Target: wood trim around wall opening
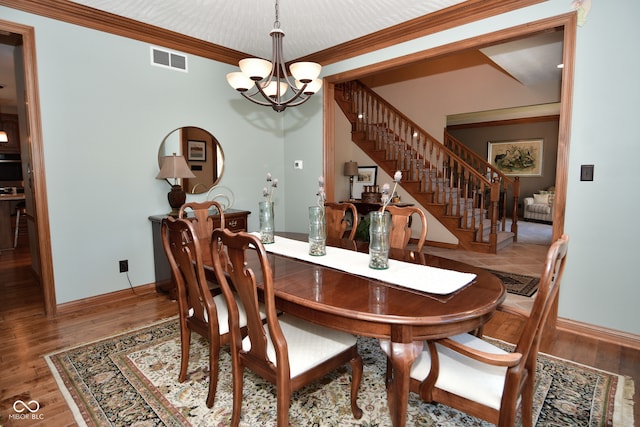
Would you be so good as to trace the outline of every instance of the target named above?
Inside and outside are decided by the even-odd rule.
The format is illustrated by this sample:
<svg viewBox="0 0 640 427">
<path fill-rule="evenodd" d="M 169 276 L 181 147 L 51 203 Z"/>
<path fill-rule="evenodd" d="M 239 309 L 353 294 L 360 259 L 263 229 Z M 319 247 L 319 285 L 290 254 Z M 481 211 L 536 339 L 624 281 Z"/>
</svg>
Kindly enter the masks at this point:
<svg viewBox="0 0 640 427">
<path fill-rule="evenodd" d="M 328 94 L 333 94 L 335 84 L 358 79 L 367 76 L 392 70 L 399 67 L 470 49 L 474 49 L 561 28 L 564 28 L 562 82 L 558 140 L 558 153 L 556 165 L 556 194 L 553 225 L 552 239 L 556 241 L 564 232 L 564 219 L 568 176 L 569 154 L 575 56 L 575 42 L 577 27 L 577 14 L 572 12 L 509 28 L 433 48 L 342 72 L 324 78 L 323 102 L 325 110 L 324 115 L 334 116 L 336 105 L 333 98 L 327 100 Z M 335 152 L 334 125 L 330 126 L 325 121 L 323 132 L 323 150 L 326 166 L 329 162 L 328 156 Z M 549 316 L 547 323 L 549 329 L 554 329 L 557 319 L 557 299 Z M 332 176 L 333 170 L 324 169 L 324 176 Z"/>
</svg>

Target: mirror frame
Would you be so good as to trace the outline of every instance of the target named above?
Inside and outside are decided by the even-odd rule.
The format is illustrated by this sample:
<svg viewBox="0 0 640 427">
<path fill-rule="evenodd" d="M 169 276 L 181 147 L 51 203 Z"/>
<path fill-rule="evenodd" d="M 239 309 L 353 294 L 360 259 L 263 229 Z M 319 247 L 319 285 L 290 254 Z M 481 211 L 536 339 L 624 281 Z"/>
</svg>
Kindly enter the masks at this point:
<svg viewBox="0 0 640 427">
<path fill-rule="evenodd" d="M 221 180 L 224 170 L 224 152 L 219 141 L 208 130 L 195 126 L 182 126 L 171 131 L 163 138 L 158 151 L 158 164 L 161 168 L 163 157 L 174 154 L 183 155 L 192 172 L 196 175 L 196 178 L 181 180 L 184 190 L 188 194 L 200 194 L 207 193 Z M 211 176 L 207 176 L 210 172 Z"/>
</svg>

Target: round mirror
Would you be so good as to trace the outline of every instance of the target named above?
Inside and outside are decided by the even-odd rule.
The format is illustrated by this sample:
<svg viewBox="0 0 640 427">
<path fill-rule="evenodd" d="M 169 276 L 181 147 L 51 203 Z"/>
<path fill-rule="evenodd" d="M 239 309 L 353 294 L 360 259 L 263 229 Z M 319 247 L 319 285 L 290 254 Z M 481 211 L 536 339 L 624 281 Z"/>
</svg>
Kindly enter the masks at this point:
<svg viewBox="0 0 640 427">
<path fill-rule="evenodd" d="M 172 154 L 183 155 L 189 167 L 196 178 L 182 179 L 182 187 L 187 194 L 197 194 L 206 193 L 221 179 L 224 165 L 224 155 L 218 140 L 210 133 L 202 128 L 188 126 L 176 129 L 168 134 L 161 143 L 158 155 L 158 164 L 162 166 L 162 157 L 174 155 Z"/>
</svg>

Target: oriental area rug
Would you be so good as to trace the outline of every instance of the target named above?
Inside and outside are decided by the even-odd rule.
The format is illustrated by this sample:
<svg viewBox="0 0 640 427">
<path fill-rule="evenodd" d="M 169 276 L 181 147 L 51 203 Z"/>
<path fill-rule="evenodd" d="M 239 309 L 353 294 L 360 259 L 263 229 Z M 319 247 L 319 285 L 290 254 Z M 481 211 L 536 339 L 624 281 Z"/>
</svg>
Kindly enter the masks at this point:
<svg viewBox="0 0 640 427">
<path fill-rule="evenodd" d="M 227 345 L 221 350 L 220 371 L 215 404 L 210 410 L 205 403 L 209 382 L 207 342 L 193 334 L 188 379 L 182 384 L 177 381 L 180 362 L 179 328 L 177 318 L 172 318 L 146 327 L 47 355 L 46 359 L 79 425 L 101 426 L 226 426 L 230 423 L 232 403 L 230 358 Z M 541 354 L 538 363 L 534 411 L 537 426 L 629 426 L 633 424 L 632 404 L 633 384 L 631 379 L 564 360 Z M 348 426 L 375 427 L 390 426 L 384 381 L 386 358 L 375 339 L 359 338 L 359 351 L 364 361 L 364 371 L 358 402 L 364 413 L 360 420 L 353 419 L 349 403 L 351 374 L 348 366 L 293 394 L 290 410 L 290 423 L 299 426 Z M 243 408 L 241 425 L 249 427 L 276 425 L 275 387 L 245 369 Z M 422 403 L 415 394 L 410 395 L 407 426 L 470 426 L 487 427 L 492 425 L 442 405 Z"/>
<path fill-rule="evenodd" d="M 517 295 L 528 297 L 530 297 L 534 295 L 538 288 L 540 278 L 520 274 L 491 270 L 487 270 L 491 273 L 497 276 L 502 281 L 506 288 L 507 292 Z"/>
</svg>

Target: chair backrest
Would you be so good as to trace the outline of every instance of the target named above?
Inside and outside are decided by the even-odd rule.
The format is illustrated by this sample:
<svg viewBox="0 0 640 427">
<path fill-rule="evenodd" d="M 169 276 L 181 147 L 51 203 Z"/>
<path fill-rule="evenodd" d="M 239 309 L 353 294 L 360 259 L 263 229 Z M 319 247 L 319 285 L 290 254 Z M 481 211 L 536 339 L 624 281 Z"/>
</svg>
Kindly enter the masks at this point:
<svg viewBox="0 0 640 427">
<path fill-rule="evenodd" d="M 559 287 L 565 265 L 569 239 L 567 235 L 563 235 L 551 245 L 548 251 L 544 267 L 533 306 L 516 345 L 515 352 L 523 354 L 523 359 L 521 363 L 526 365 L 530 372 L 535 372 L 538 350 L 547 319 L 559 291 Z"/>
<path fill-rule="evenodd" d="M 427 229 L 427 223 L 425 214 L 421 209 L 411 206 L 406 206 L 400 207 L 391 205 L 384 208 L 391 214 L 390 247 L 393 248 L 405 249 L 411 237 L 411 219 L 413 214 L 417 214 L 420 221 L 421 230 L 417 245 L 417 251 L 421 252 L 426 239 Z"/>
<path fill-rule="evenodd" d="M 212 265 L 210 245 L 211 241 L 211 237 L 214 227 L 214 220 L 210 215 L 219 214 L 220 218 L 220 227 L 225 228 L 224 210 L 221 205 L 215 201 L 206 201 L 204 202 L 191 202 L 183 204 L 180 208 L 178 217 L 188 219 L 192 222 L 196 234 L 201 243 L 202 254 L 205 265 Z M 189 215 L 191 212 L 192 216 Z"/>
<path fill-rule="evenodd" d="M 244 309 L 247 323 L 246 331 L 252 346 L 247 352 L 254 361 L 264 361 L 263 369 L 284 378 L 290 378 L 290 374 L 287 344 L 279 323 L 274 293 L 272 269 L 260 237 L 244 232 L 233 233 L 227 229 L 216 229 L 213 233 L 213 241 L 219 241 L 220 245 L 212 245 L 213 250 L 214 268 L 217 280 L 221 287 L 229 308 L 229 319 L 232 338 L 232 345 L 236 348 L 240 348 L 242 339 L 240 332 L 238 307 L 234 302 L 234 292 Z M 259 280 L 263 285 L 262 298 L 269 333 L 267 337 L 260 309 L 257 284 Z M 271 344 L 275 349 L 277 369 L 269 360 L 266 352 Z M 226 249 L 227 267 L 223 266 L 219 252 Z M 248 264 L 260 269 L 254 271 Z"/>
<path fill-rule="evenodd" d="M 345 202 L 341 203 L 331 202 L 324 202 L 325 209 L 327 232 L 327 239 L 340 239 L 344 238 L 345 232 L 348 225 L 347 218 L 347 212 L 351 212 L 352 218 L 352 229 L 347 237 L 350 241 L 354 239 L 358 222 L 358 215 L 356 207 L 351 203 Z"/>
<path fill-rule="evenodd" d="M 197 236 L 195 226 L 188 220 L 168 217 L 162 220 L 162 240 L 164 249 L 168 259 L 177 288 L 178 293 L 177 297 L 181 322 L 188 318 L 195 320 L 202 326 L 207 325 L 210 319 L 213 330 L 218 331 L 217 320 L 217 309 L 206 280 L 204 267 L 202 246 Z"/>
</svg>

